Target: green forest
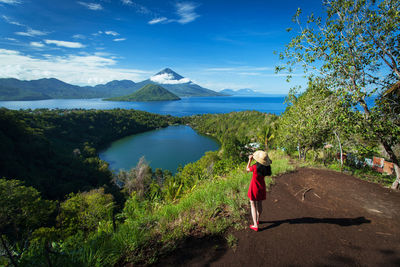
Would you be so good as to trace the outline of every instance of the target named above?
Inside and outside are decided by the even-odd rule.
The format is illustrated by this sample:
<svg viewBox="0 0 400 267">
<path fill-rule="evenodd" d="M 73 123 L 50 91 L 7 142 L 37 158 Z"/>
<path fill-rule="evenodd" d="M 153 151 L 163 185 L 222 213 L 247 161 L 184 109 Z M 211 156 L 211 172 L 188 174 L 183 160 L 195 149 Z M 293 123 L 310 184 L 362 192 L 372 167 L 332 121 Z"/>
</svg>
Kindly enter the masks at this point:
<svg viewBox="0 0 400 267">
<path fill-rule="evenodd" d="M 308 79 L 307 89 L 293 88 L 286 97 L 287 110 L 279 116 L 255 111 L 233 112 L 226 114 L 206 114 L 180 118 L 124 109 L 104 110 L 18 110 L 0 109 L 0 232 L 0 266 L 97 266 L 150 265 L 173 250 L 187 238 L 195 234 L 201 236 L 222 236 L 229 245 L 234 243 L 228 229 L 242 229 L 248 207 L 246 194 L 250 177 L 245 171 L 247 157 L 254 148 L 267 150 L 272 160 L 272 178 L 266 178 L 268 185 L 274 183 L 274 176 L 293 170 L 295 164 L 326 168 L 350 172 L 358 177 L 397 189 L 399 185 L 400 131 L 400 55 L 399 51 L 400 5 L 398 1 L 382 0 L 368 4 L 364 1 L 335 0 L 325 5 L 326 15 L 323 19 L 309 15 L 304 23 L 300 9 L 293 19 L 301 30 L 279 55 L 283 63 L 275 68 L 277 72 L 287 74 L 289 80 L 298 68 L 304 70 Z M 220 150 L 207 152 L 200 160 L 179 168 L 176 174 L 160 169 L 152 170 L 143 158 L 130 170 L 112 174 L 107 163 L 98 158 L 98 151 L 118 138 L 174 124 L 187 124 L 200 133 L 216 138 L 222 145 Z M 364 166 L 364 157 L 380 156 L 394 164 L 394 175 L 375 174 L 368 166 Z M 366 100 L 371 97 L 375 99 L 373 106 Z M 347 153 L 345 162 L 341 155 Z"/>
<path fill-rule="evenodd" d="M 153 84 L 149 84 L 144 86 L 137 91 L 131 94 L 125 96 L 115 97 L 106 99 L 104 100 L 117 101 L 136 101 L 140 102 L 155 101 L 167 101 L 180 100 L 180 98 L 166 89 L 161 86 Z"/>
</svg>

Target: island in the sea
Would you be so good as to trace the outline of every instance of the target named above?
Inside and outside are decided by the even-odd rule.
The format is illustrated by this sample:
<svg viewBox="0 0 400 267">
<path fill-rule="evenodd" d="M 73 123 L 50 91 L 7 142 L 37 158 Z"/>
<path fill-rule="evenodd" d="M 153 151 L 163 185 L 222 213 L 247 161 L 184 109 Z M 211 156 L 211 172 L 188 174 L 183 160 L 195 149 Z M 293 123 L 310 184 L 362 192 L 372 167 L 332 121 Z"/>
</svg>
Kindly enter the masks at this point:
<svg viewBox="0 0 400 267">
<path fill-rule="evenodd" d="M 153 84 L 148 84 L 131 94 L 123 96 L 104 99 L 104 100 L 115 101 L 122 101 L 137 102 L 160 101 L 169 101 L 180 100 L 181 98 L 159 85 Z"/>
</svg>

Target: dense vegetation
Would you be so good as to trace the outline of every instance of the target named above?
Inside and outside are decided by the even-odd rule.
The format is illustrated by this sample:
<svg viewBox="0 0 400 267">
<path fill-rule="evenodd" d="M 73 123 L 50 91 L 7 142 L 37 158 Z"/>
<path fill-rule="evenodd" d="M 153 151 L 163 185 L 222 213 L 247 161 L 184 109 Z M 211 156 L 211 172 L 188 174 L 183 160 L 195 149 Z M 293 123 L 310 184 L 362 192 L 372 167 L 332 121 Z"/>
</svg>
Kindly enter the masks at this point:
<svg viewBox="0 0 400 267">
<path fill-rule="evenodd" d="M 104 100 L 117 101 L 136 101 L 140 102 L 155 101 L 165 101 L 180 100 L 180 98 L 174 94 L 167 90 L 161 86 L 153 84 L 148 84 L 131 94 L 125 96 L 115 97 L 106 99 Z"/>
<path fill-rule="evenodd" d="M 231 158 L 235 161 L 239 161 L 246 160 L 246 147 L 250 150 L 249 143 L 256 143 L 260 145 L 259 149 L 267 149 L 269 144 L 275 137 L 274 132 L 277 126 L 276 121 L 277 123 L 278 116 L 271 114 L 267 114 L 256 111 L 245 111 L 243 112 L 233 112 L 226 114 L 214 114 L 196 115 L 184 118 L 184 122 L 190 124 L 192 128 L 201 133 L 212 136 L 218 139 L 222 145 L 222 152 L 225 158 Z M 238 158 L 232 157 L 234 155 L 241 155 Z"/>
<path fill-rule="evenodd" d="M 397 150 L 400 143 L 399 98 L 400 66 L 399 39 L 400 17 L 400 2 L 395 0 L 367 1 L 337 0 L 324 3 L 326 15 L 322 17 L 318 17 L 312 14 L 308 16 L 306 22 L 301 22 L 301 12 L 300 8 L 292 19 L 298 24 L 300 31 L 286 47 L 285 51 L 280 54 L 281 59 L 286 59 L 286 65 L 277 67 L 278 71 L 287 70 L 291 74 L 297 67 L 301 66 L 310 80 L 309 90 L 317 91 L 311 88 L 319 87 L 320 93 L 322 87 L 333 95 L 330 102 L 331 109 L 327 110 L 327 114 L 317 113 L 325 118 L 336 118 L 335 114 L 339 114 L 339 128 L 334 130 L 337 139 L 346 134 L 364 142 L 372 141 L 382 146 L 382 155 L 394 163 L 397 178 L 392 188 L 398 188 L 400 180 L 399 155 Z M 378 100 L 372 108 L 365 99 L 375 94 Z M 291 97 L 293 106 L 301 105 L 301 101 Z M 314 108 L 319 110 L 323 109 L 322 105 L 314 104 Z M 299 128 L 298 134 L 304 132 Z M 338 113 L 339 105 L 342 111 Z M 306 127 L 306 131 L 312 130 Z M 315 120 L 323 117 L 318 116 Z M 292 92 L 292 96 L 297 94 Z"/>
<path fill-rule="evenodd" d="M 33 186 L 47 197 L 54 199 L 62 199 L 67 193 L 88 190 L 95 187 L 109 184 L 111 175 L 107 163 L 100 160 L 97 156 L 96 149 L 124 136 L 146 131 L 175 123 L 175 119 L 169 116 L 162 116 L 139 111 L 125 110 L 93 111 L 75 110 L 53 110 L 13 111 L 2 108 L 0 112 L 0 147 L 5 153 L 0 154 L 0 176 L 25 181 L 27 185 Z"/>
</svg>

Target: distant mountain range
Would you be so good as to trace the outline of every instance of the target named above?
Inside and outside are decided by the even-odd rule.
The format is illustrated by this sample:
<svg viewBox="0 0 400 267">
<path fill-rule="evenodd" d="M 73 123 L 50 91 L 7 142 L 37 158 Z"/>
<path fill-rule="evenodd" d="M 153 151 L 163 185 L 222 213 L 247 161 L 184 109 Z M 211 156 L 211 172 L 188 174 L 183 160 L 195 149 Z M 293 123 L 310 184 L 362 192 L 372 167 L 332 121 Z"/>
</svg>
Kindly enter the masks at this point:
<svg viewBox="0 0 400 267">
<path fill-rule="evenodd" d="M 227 89 L 221 90 L 220 93 L 221 93 L 232 96 L 263 96 L 267 94 L 260 93 L 255 91 L 251 89 L 246 88 L 244 89 L 237 89 L 239 90 Z"/>
<path fill-rule="evenodd" d="M 159 85 L 153 84 L 148 84 L 131 94 L 125 96 L 115 97 L 106 99 L 104 100 L 117 101 L 136 101 L 140 102 L 157 101 L 167 101 L 180 100 L 180 98 L 166 89 Z"/>
<path fill-rule="evenodd" d="M 13 78 L 0 78 L 0 100 L 38 100 L 42 99 L 95 98 L 108 98 L 128 95 L 133 93 L 146 85 L 151 84 L 160 85 L 172 93 L 180 97 L 213 96 L 221 96 L 226 95 L 202 87 L 185 78 L 167 67 L 148 79 L 137 83 L 129 80 L 112 81 L 108 83 L 94 86 L 79 86 L 66 83 L 54 78 L 47 78 L 36 80 L 24 81 Z"/>
</svg>

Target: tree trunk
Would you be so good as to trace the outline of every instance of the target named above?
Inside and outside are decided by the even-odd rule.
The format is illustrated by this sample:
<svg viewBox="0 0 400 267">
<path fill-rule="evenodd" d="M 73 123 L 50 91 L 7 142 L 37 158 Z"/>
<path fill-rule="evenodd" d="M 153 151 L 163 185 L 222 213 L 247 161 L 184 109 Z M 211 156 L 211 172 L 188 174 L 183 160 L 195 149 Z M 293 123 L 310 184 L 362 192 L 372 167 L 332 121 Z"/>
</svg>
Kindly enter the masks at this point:
<svg viewBox="0 0 400 267">
<path fill-rule="evenodd" d="M 337 138 L 339 145 L 340 151 L 340 155 L 341 169 L 342 171 L 343 165 L 343 153 L 341 143 L 340 138 L 337 132 L 335 130 L 334 133 Z"/>
<path fill-rule="evenodd" d="M 400 189 L 399 185 L 400 183 L 400 170 L 398 165 L 394 163 L 394 168 L 396 176 L 396 180 L 393 183 L 391 187 L 391 188 L 397 190 L 395 189 Z"/>
<path fill-rule="evenodd" d="M 301 158 L 301 152 L 300 145 L 298 142 L 298 149 L 299 157 L 299 161 Z"/>
<path fill-rule="evenodd" d="M 399 189 L 400 177 L 399 163 L 398 159 L 391 146 L 384 141 L 382 137 L 381 139 L 382 140 L 381 142 L 385 150 L 389 156 L 391 161 L 393 162 L 394 167 L 396 175 L 396 179 L 393 183 L 391 187 L 393 189 Z"/>
<path fill-rule="evenodd" d="M 50 254 L 51 250 L 50 249 L 50 245 L 47 244 L 46 247 L 46 252 L 45 254 L 48 266 L 49 267 L 53 267 L 52 262 L 51 264 Z"/>
<path fill-rule="evenodd" d="M 313 161 L 316 162 L 318 157 L 318 153 L 316 151 L 314 147 L 312 149 L 314 156 Z"/>
<path fill-rule="evenodd" d="M 307 153 L 309 149 L 304 148 L 304 152 L 303 156 L 304 156 L 303 160 L 306 161 L 306 159 Z"/>
</svg>

